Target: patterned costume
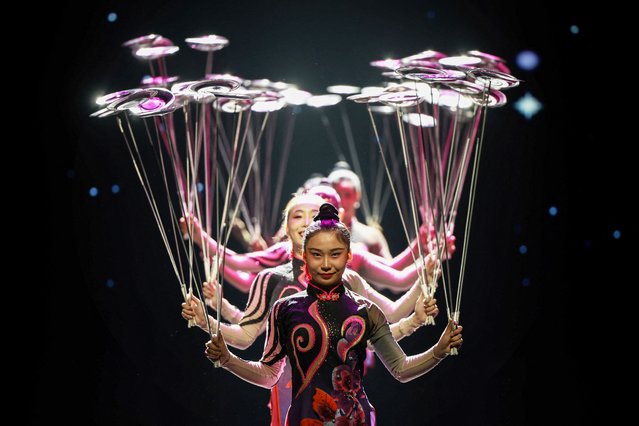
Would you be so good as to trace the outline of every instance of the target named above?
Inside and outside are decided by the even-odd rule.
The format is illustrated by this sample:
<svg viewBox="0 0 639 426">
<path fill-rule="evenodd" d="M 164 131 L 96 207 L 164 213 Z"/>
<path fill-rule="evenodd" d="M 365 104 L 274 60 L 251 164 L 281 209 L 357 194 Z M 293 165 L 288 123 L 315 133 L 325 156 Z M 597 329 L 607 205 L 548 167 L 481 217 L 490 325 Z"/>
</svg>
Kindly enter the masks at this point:
<svg viewBox="0 0 639 426">
<path fill-rule="evenodd" d="M 295 257 L 291 261 L 275 268 L 264 270 L 258 274 L 251 287 L 247 304 L 241 320 L 237 325 L 221 324 L 221 329 L 226 341 L 231 345 L 238 348 L 248 348 L 266 328 L 268 312 L 278 299 L 294 294 L 306 289 L 307 283 L 303 268 L 305 262 Z M 419 325 L 405 318 L 413 309 L 421 290 L 416 285 L 396 301 L 391 301 L 376 291 L 357 274 L 351 271 L 346 271 L 344 275 L 346 287 L 356 293 L 374 301 L 388 316 L 395 323 L 392 327 L 393 336 L 398 339 L 411 334 Z M 271 426 L 284 425 L 286 412 L 291 402 L 291 370 L 289 365 L 283 368 L 282 375 L 276 385 L 272 388 L 269 405 L 271 410 Z"/>
<path fill-rule="evenodd" d="M 328 292 L 310 283 L 306 290 L 276 301 L 268 319 L 266 343 L 262 359 L 258 362 L 244 361 L 232 354 L 224 367 L 242 379 L 269 389 L 277 384 L 287 359 L 291 365 L 292 375 L 292 401 L 285 424 L 309 426 L 330 424 L 341 425 L 375 425 L 375 411 L 367 399 L 362 381 L 366 346 L 369 341 L 387 369 L 400 381 L 407 381 L 426 373 L 439 362 L 434 357 L 431 349 L 418 355 L 407 357 L 392 336 L 389 326 L 383 313 L 375 304 L 347 289 L 342 281 Z"/>
</svg>

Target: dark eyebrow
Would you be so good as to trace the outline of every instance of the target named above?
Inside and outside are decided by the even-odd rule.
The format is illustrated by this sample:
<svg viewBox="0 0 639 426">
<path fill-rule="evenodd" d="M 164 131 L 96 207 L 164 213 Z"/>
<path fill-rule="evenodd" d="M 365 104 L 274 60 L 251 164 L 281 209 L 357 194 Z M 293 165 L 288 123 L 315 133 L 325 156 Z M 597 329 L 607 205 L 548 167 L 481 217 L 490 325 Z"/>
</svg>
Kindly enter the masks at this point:
<svg viewBox="0 0 639 426">
<path fill-rule="evenodd" d="M 334 248 L 327 250 L 330 253 L 339 252 L 337 251 L 342 251 L 347 250 L 343 247 L 337 247 L 339 248 Z M 308 247 L 308 250 L 311 251 L 322 252 L 322 250 L 317 248 L 312 247 Z"/>
</svg>

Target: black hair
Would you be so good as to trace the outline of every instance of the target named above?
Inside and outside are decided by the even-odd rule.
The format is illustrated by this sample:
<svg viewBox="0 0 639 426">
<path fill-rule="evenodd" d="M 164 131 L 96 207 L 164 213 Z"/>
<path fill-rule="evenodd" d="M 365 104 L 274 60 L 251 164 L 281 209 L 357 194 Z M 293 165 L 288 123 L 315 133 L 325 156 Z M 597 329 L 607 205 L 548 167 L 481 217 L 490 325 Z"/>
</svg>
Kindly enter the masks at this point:
<svg viewBox="0 0 639 426">
<path fill-rule="evenodd" d="M 341 222 L 340 222 L 337 208 L 333 205 L 329 203 L 325 203 L 320 206 L 317 215 L 313 218 L 313 222 L 306 228 L 303 239 L 303 247 L 306 248 L 306 244 L 310 237 L 321 231 L 335 231 L 339 240 L 344 243 L 350 248 L 351 237 L 350 232 L 346 226 Z"/>
</svg>

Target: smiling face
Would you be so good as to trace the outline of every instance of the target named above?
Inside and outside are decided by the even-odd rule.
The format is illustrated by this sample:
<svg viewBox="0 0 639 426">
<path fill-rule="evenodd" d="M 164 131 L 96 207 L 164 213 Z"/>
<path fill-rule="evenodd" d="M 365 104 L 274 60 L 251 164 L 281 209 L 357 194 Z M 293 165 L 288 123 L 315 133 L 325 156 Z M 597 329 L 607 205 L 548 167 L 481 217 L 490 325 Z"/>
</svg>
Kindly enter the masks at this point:
<svg viewBox="0 0 639 426">
<path fill-rule="evenodd" d="M 294 252 L 301 256 L 304 231 L 313 220 L 313 217 L 316 215 L 323 200 L 319 199 L 315 203 L 312 199 L 308 199 L 300 203 L 294 205 L 288 210 L 287 223 L 287 230 L 286 232 L 292 243 Z"/>
<path fill-rule="evenodd" d="M 351 254 L 348 242 L 344 240 L 338 230 L 323 230 L 315 233 L 307 239 L 304 254 L 304 258 L 313 283 L 320 286 L 329 288 L 340 282 L 347 264 L 351 258 Z"/>
</svg>

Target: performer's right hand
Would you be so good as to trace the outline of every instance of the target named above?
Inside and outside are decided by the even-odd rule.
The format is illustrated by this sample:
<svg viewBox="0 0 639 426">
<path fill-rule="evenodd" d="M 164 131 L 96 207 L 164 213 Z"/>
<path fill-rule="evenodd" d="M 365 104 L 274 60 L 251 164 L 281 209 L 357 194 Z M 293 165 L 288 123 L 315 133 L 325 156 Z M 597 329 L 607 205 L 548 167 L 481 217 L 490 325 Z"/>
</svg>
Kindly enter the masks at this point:
<svg viewBox="0 0 639 426">
<path fill-rule="evenodd" d="M 436 253 L 431 252 L 424 256 L 425 264 L 424 271 L 427 277 L 427 281 L 431 284 L 436 284 L 436 282 L 441 275 L 441 262 L 437 258 Z M 435 276 L 435 272 L 437 272 L 437 276 Z"/>
<path fill-rule="evenodd" d="M 415 307 L 415 313 L 417 317 L 421 324 L 426 323 L 427 317 L 431 315 L 434 319 L 438 315 L 439 311 L 437 304 L 437 300 L 433 298 L 426 300 L 423 294 L 421 294 L 416 302 Z"/>
<path fill-rule="evenodd" d="M 203 293 L 205 300 L 206 304 L 210 307 L 215 310 L 217 309 L 217 282 L 203 282 Z"/>
<path fill-rule="evenodd" d="M 451 352 L 451 347 L 460 348 L 463 342 L 462 333 L 463 326 L 456 324 L 453 320 L 449 320 L 448 324 L 434 348 L 434 353 L 437 358 L 442 358 Z"/>
<path fill-rule="evenodd" d="M 192 233 L 193 242 L 197 245 L 200 246 L 202 242 L 202 238 L 207 236 L 206 233 L 202 233 L 202 230 L 198 219 L 192 214 L 188 214 L 188 215 L 179 219 L 179 226 L 183 236 L 185 240 L 189 239 L 190 234 Z"/>
<path fill-rule="evenodd" d="M 222 366 L 226 364 L 230 358 L 230 353 L 227 346 L 221 333 L 217 335 L 213 335 L 211 340 L 206 343 L 205 355 L 213 361 L 219 361 Z"/>
<path fill-rule="evenodd" d="M 181 304 L 182 309 L 181 314 L 185 320 L 189 321 L 194 319 L 197 325 L 202 328 L 206 327 L 206 323 L 201 303 L 199 299 L 193 295 L 189 294 L 187 297 L 187 301 Z"/>
</svg>

